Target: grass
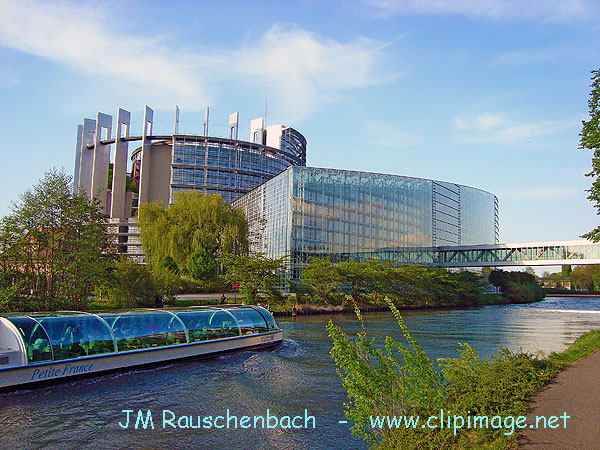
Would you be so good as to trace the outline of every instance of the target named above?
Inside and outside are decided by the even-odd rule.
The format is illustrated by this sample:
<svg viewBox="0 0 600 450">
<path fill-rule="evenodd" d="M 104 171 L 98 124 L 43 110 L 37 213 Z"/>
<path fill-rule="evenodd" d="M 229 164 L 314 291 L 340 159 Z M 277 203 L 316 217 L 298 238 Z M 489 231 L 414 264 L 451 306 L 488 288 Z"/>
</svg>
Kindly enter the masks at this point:
<svg viewBox="0 0 600 450">
<path fill-rule="evenodd" d="M 600 349 L 600 330 L 596 329 L 589 331 L 581 336 L 570 346 L 562 352 L 558 353 L 552 353 L 547 359 L 553 362 L 562 368 L 567 366 L 592 354 L 596 351 Z"/>
</svg>

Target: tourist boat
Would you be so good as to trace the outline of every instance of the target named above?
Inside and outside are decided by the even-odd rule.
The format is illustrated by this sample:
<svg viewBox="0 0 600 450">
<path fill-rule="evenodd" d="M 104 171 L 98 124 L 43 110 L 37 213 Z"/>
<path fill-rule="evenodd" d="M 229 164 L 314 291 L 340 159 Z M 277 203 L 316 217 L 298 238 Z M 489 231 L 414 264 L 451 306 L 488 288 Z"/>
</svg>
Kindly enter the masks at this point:
<svg viewBox="0 0 600 450">
<path fill-rule="evenodd" d="M 11 389 L 35 383 L 43 383 L 145 365 L 163 363 L 169 361 L 211 355 L 234 350 L 275 345 L 282 341 L 282 332 L 272 315 L 266 309 L 256 306 L 229 306 L 223 307 L 195 307 L 184 310 L 170 310 L 154 309 L 104 313 L 63 312 L 0 316 L 0 389 Z"/>
</svg>

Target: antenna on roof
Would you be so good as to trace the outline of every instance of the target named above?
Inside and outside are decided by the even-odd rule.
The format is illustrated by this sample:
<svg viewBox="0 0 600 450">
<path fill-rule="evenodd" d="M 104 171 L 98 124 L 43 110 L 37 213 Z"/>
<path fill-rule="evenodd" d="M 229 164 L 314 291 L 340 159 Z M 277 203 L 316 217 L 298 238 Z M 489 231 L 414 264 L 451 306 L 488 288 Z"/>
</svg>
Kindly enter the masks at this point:
<svg viewBox="0 0 600 450">
<path fill-rule="evenodd" d="M 264 119 L 265 123 L 264 125 L 266 130 L 267 124 L 267 94 L 265 94 L 265 106 Z"/>
<path fill-rule="evenodd" d="M 204 136 L 208 136 L 208 132 L 209 114 L 209 107 L 207 106 L 205 115 L 204 128 Z"/>
</svg>

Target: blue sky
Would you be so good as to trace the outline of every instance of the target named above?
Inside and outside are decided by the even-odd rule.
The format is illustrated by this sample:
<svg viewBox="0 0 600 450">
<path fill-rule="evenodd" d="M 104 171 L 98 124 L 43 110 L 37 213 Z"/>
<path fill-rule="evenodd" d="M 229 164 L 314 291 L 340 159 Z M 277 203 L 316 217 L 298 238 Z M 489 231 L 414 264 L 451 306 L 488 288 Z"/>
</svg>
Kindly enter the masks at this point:
<svg viewBox="0 0 600 450">
<path fill-rule="evenodd" d="M 308 165 L 424 177 L 470 185 L 496 194 L 500 202 L 500 242 L 575 239 L 596 226 L 599 220 L 585 191 L 589 186 L 590 152 L 577 149 L 582 119 L 586 119 L 591 70 L 600 68 L 600 4 L 590 0 L 447 0 L 372 0 L 340 2 L 309 0 L 293 2 L 265 1 L 198 2 L 194 1 L 42 2 L 0 0 L 0 155 L 4 164 L 0 181 L 0 215 L 8 214 L 11 203 L 55 165 L 72 173 L 77 125 L 100 111 L 115 116 L 118 106 L 133 112 L 131 134 L 140 134 L 144 104 L 155 109 L 155 133 L 172 133 L 175 104 L 181 108 L 181 132 L 201 134 L 205 107 L 211 106 L 210 134 L 225 136 L 228 114 L 240 111 L 240 137 L 247 139 L 250 119 L 263 116 L 268 102 L 267 124 L 283 123 L 299 130 L 308 139 Z"/>
</svg>

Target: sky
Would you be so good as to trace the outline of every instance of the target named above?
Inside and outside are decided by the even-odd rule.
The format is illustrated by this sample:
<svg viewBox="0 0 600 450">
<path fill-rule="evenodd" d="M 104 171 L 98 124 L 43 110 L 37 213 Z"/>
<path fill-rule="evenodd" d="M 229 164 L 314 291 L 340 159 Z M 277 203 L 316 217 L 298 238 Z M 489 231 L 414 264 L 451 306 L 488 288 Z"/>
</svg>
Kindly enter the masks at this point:
<svg viewBox="0 0 600 450">
<path fill-rule="evenodd" d="M 240 138 L 249 139 L 249 120 L 266 115 L 267 124 L 283 123 L 300 131 L 307 139 L 308 166 L 367 171 L 441 180 L 480 188 L 498 196 L 500 212 L 500 243 L 577 239 L 600 222 L 586 192 L 590 185 L 591 151 L 578 149 L 581 121 L 587 118 L 591 71 L 600 68 L 600 2 L 589 0 L 483 0 L 241 1 L 60 1 L 0 0 L 0 217 L 9 213 L 12 204 L 54 166 L 73 173 L 77 126 L 100 111 L 114 116 L 119 106 L 132 112 L 131 135 L 141 134 L 144 104 L 155 110 L 154 134 L 172 134 L 175 105 L 179 105 L 181 133 L 202 134 L 205 108 L 210 107 L 209 135 L 226 136 L 229 113 L 240 111 Z"/>
</svg>

